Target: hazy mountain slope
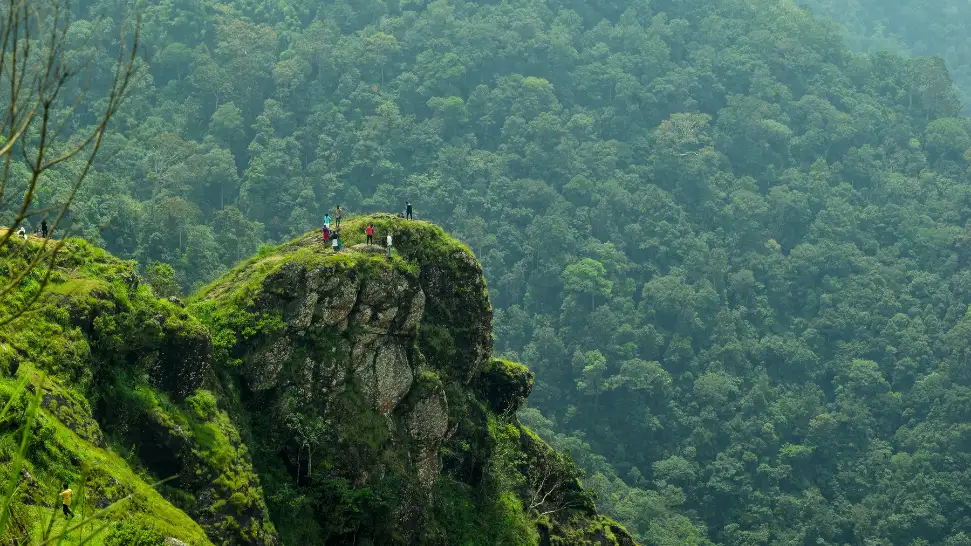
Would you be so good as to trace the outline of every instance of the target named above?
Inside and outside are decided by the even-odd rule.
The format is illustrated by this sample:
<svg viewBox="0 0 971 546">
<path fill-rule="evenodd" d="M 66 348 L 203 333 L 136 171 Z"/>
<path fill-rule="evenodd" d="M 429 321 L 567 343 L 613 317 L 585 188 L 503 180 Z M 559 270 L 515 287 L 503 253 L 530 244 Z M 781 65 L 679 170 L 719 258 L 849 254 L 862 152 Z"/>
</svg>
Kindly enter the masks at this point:
<svg viewBox="0 0 971 546">
<path fill-rule="evenodd" d="M 294 236 L 318 225 L 325 211 L 401 210 L 410 199 L 419 217 L 436 220 L 468 243 L 484 265 L 496 314 L 497 350 L 537 371 L 535 394 L 522 419 L 579 460 L 605 508 L 648 544 L 962 544 L 968 533 L 968 448 L 964 444 L 969 245 L 968 125 L 943 62 L 851 53 L 839 28 L 786 2 L 751 0 L 676 2 L 438 2 L 159 2 L 145 10 L 145 78 L 72 215 L 75 226 L 121 255 L 171 262 L 186 287 L 201 284 L 254 251 L 262 240 Z M 87 43 L 79 23 L 79 44 L 109 60 L 101 33 Z M 80 14 L 121 12 L 116 2 L 79 5 Z"/>
<path fill-rule="evenodd" d="M 820 16 L 829 18 L 846 27 L 847 43 L 856 51 L 873 53 L 887 49 L 909 56 L 940 56 L 946 60 L 966 109 L 971 107 L 971 44 L 968 37 L 971 30 L 971 7 L 968 3 L 944 0 L 932 1 L 895 0 L 891 1 L 847 0 L 801 0 L 800 4 L 808 7 Z"/>
</svg>

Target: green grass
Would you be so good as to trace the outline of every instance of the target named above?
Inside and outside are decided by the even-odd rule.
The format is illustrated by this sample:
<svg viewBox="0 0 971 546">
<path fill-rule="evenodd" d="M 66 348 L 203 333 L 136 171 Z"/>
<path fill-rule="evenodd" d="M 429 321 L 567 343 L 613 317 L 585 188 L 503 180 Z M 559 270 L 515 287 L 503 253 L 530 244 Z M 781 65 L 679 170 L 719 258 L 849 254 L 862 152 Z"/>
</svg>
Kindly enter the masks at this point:
<svg viewBox="0 0 971 546">
<path fill-rule="evenodd" d="M 82 240 L 71 239 L 59 255 L 44 294 L 25 316 L 0 331 L 0 403 L 22 396 L 17 387 L 18 378 L 30 378 L 31 384 L 44 384 L 48 408 L 38 408 L 22 459 L 14 447 L 19 443 L 21 422 L 26 406 L 8 416 L 6 426 L 0 427 L 0 456 L 10 461 L 20 460 L 37 485 L 28 489 L 34 505 L 13 504 L 35 524 L 34 538 L 42 534 L 54 509 L 59 513 L 58 485 L 67 480 L 75 491 L 87 490 L 88 502 L 76 495 L 75 513 L 94 514 L 94 499 L 109 503 L 127 498 L 115 513 L 102 515 L 100 519 L 115 520 L 140 514 L 166 535 L 200 546 L 211 544 L 200 526 L 153 488 L 154 478 L 136 470 L 104 441 L 97 423 L 92 418 L 88 400 L 98 368 L 112 364 L 93 355 L 92 336 L 103 345 L 97 349 L 108 354 L 118 351 L 117 359 L 125 360 L 123 351 L 145 352 L 160 333 L 147 328 L 148 319 L 163 318 L 161 326 L 177 332 L 201 329 L 201 325 L 176 306 L 153 297 L 148 287 L 139 285 L 135 262 L 119 260 Z M 14 240 L 0 251 L 0 283 L 18 271 L 41 247 L 40 241 Z M 12 296 L 13 303 L 23 302 L 40 288 L 41 271 L 31 271 Z M 65 544 L 74 544 L 103 524 L 93 520 L 88 527 L 73 532 Z M 14 362 L 19 366 L 17 378 L 9 376 Z M 55 519 L 55 530 L 63 526 L 63 515 Z M 103 536 L 85 543 L 102 544 Z M 88 322 L 84 332 L 77 324 Z"/>
<path fill-rule="evenodd" d="M 190 299 L 191 303 L 208 299 L 229 299 L 241 307 L 246 307 L 259 292 L 263 281 L 289 263 L 296 263 L 309 269 L 317 267 L 357 267 L 362 264 L 377 268 L 398 267 L 413 274 L 417 272 L 406 256 L 402 256 L 398 243 L 394 245 L 395 253 L 394 260 L 389 264 L 385 255 L 356 250 L 349 247 L 365 242 L 364 228 L 369 220 L 379 219 L 386 230 L 393 226 L 398 234 L 421 234 L 424 239 L 435 242 L 435 248 L 472 253 L 466 246 L 450 238 L 441 228 L 422 222 L 412 222 L 406 225 L 403 221 L 387 219 L 380 215 L 352 219 L 347 221 L 341 231 L 345 241 L 345 249 L 339 253 L 335 253 L 330 246 L 323 243 L 319 231 L 309 232 L 286 243 L 272 247 L 266 247 L 259 253 L 244 261 L 216 280 L 200 289 Z M 384 238 L 376 239 L 383 247 Z M 405 241 L 414 240 L 409 237 Z"/>
<path fill-rule="evenodd" d="M 394 255 L 401 258 L 404 262 L 418 266 L 430 263 L 442 265 L 453 262 L 456 255 L 465 255 L 472 263 L 477 263 L 474 255 L 468 246 L 450 235 L 437 225 L 427 222 L 402 219 L 392 214 L 379 213 L 351 218 L 343 222 L 340 232 L 346 248 L 366 242 L 365 229 L 370 222 L 375 228 L 374 243 L 383 249 L 388 232 L 392 234 Z M 284 250 L 294 247 L 310 245 L 320 240 L 319 231 L 313 231 L 281 246 Z"/>
<path fill-rule="evenodd" d="M 206 545 L 210 543 L 200 526 L 183 512 L 164 499 L 143 477 L 136 473 L 122 457 L 110 449 L 99 447 L 78 435 L 48 411 L 41 408 L 38 415 L 39 430 L 36 439 L 43 441 L 43 446 L 34 446 L 33 451 L 43 451 L 42 455 L 27 455 L 38 483 L 56 488 L 59 483 L 65 481 L 76 485 L 83 474 L 90 476 L 88 489 L 99 495 L 102 490 L 119 489 L 112 481 L 116 481 L 122 490 L 131 491 L 132 501 L 128 510 L 142 513 L 165 534 L 192 544 Z M 14 384 L 12 380 L 0 380 L 0 392 L 10 392 Z M 57 497 L 51 497 L 51 505 L 56 505 Z M 55 384 L 51 384 L 53 391 L 59 389 Z"/>
<path fill-rule="evenodd" d="M 103 546 L 107 537 L 107 531 L 93 534 L 96 529 L 101 526 L 102 522 L 95 520 L 89 522 L 78 530 L 70 531 L 71 526 L 77 523 L 81 515 L 76 512 L 76 507 L 72 505 L 72 509 L 75 510 L 76 518 L 70 519 L 65 518 L 60 507 L 52 508 L 36 505 L 26 507 L 34 524 L 33 536 L 42 536 L 45 530 L 53 518 L 51 529 L 55 535 L 66 532 L 62 546 L 71 546 L 78 545 L 83 541 L 84 546 Z"/>
<path fill-rule="evenodd" d="M 65 282 L 55 283 L 50 286 L 49 293 L 61 295 L 77 297 L 82 296 L 86 296 L 96 291 L 102 290 L 106 291 L 110 289 L 110 284 L 98 279 L 81 278 L 79 279 L 72 279 Z"/>
</svg>

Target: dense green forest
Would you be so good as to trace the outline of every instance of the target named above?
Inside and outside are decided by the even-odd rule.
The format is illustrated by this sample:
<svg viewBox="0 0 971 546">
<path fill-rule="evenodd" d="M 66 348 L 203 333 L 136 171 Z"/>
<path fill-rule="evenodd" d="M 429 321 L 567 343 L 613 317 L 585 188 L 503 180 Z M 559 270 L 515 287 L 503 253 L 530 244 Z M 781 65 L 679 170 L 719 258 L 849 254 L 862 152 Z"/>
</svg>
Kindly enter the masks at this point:
<svg viewBox="0 0 971 546">
<path fill-rule="evenodd" d="M 313 0 L 162 0 L 143 7 L 140 77 L 71 213 L 70 228 L 120 256 L 171 264 L 183 292 L 194 289 L 260 247 L 319 226 L 323 214 L 339 203 L 349 214 L 414 205 L 417 217 L 434 220 L 468 243 L 482 261 L 496 313 L 497 349 L 537 371 L 536 387 L 521 420 L 577 459 L 602 506 L 648 545 L 710 544 L 971 545 L 971 313 L 971 184 L 971 127 L 943 60 L 886 53 L 854 54 L 838 26 L 784 0 L 613 1 Z M 924 44 L 913 53 L 944 52 L 962 75 L 961 6 L 951 1 L 936 11 L 901 2 L 882 7 L 893 33 Z M 111 69 L 121 1 L 78 2 L 70 44 L 88 66 L 94 92 Z M 37 208 L 57 203 L 67 190 L 54 174 Z M 880 31 L 869 9 L 852 12 L 868 37 Z"/>
<path fill-rule="evenodd" d="M 881 50 L 893 50 L 908 56 L 941 56 L 946 60 L 966 109 L 971 108 L 971 20 L 971 3 L 949 0 L 900 0 L 886 1 L 862 0 L 799 0 L 800 4 L 810 7 L 818 15 L 830 18 L 845 26 L 848 45 L 855 51 L 874 53 Z"/>
</svg>

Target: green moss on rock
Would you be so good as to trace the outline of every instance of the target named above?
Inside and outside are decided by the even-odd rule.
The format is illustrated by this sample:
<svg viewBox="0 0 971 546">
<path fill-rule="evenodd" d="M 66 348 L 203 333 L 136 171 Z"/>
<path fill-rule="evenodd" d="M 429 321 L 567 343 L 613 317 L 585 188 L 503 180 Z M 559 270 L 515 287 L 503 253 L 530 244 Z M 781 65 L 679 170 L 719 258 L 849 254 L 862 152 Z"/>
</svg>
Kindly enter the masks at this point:
<svg viewBox="0 0 971 546">
<path fill-rule="evenodd" d="M 6 375 L 30 376 L 32 385 L 41 385 L 41 372 L 49 374 L 42 393 L 40 423 L 27 463 L 40 488 L 33 502 L 47 504 L 56 494 L 42 489 L 65 480 L 89 490 L 92 502 L 102 507 L 129 494 L 133 495 L 128 512 L 144 514 L 170 536 L 195 544 L 210 544 L 199 524 L 148 484 L 171 475 L 169 466 L 157 475 L 146 474 L 144 462 L 132 457 L 130 440 L 145 417 L 132 410 L 147 404 L 125 408 L 124 400 L 182 399 L 211 379 L 211 342 L 207 329 L 180 306 L 154 297 L 148 287 L 140 284 L 133 262 L 119 260 L 81 240 L 69 240 L 59 256 L 44 294 L 30 313 L 0 332 L 0 345 L 6 346 Z M 18 242 L 0 251 L 0 272 L 14 271 L 40 249 L 40 242 Z M 14 299 L 27 300 L 39 285 L 34 278 L 23 284 Z M 125 383 L 123 390 L 116 389 L 119 376 L 141 378 L 136 389 Z M 176 456 L 154 445 L 158 458 Z"/>
<path fill-rule="evenodd" d="M 12 343 L 0 345 L 0 375 L 47 372 L 54 378 L 43 393 L 43 426 L 26 471 L 45 479 L 79 479 L 83 471 L 102 502 L 133 493 L 133 512 L 144 514 L 156 528 L 187 543 L 248 545 L 369 543 L 378 544 L 632 545 L 624 529 L 596 513 L 591 497 L 581 489 L 577 468 L 516 421 L 515 413 L 529 395 L 534 377 L 525 366 L 492 357 L 492 314 L 482 270 L 469 249 L 436 226 L 381 214 L 347 220 L 341 230 L 347 250 L 335 254 L 314 232 L 277 247 L 268 247 L 193 296 L 186 306 L 154 297 L 138 280 L 133 262 L 120 261 L 81 241 L 74 241 L 53 275 L 54 281 L 28 328 L 2 332 Z M 0 273 L 29 258 L 36 248 L 18 243 L 0 255 Z M 378 248 L 362 244 L 367 223 L 375 224 L 378 242 L 392 232 L 395 251 L 390 259 Z M 37 503 L 46 495 L 43 479 L 35 479 L 27 494 Z M 147 485 L 151 480 L 178 475 L 157 493 Z M 0 433 L 0 461 L 13 443 L 9 434 Z M 17 296 L 26 300 L 38 286 L 32 279 Z M 0 378 L 0 398 L 13 381 Z M 80 459 L 102 461 L 81 469 Z"/>
<path fill-rule="evenodd" d="M 491 410 L 497 413 L 511 413 L 517 411 L 526 400 L 532 390 L 534 375 L 527 367 L 521 364 L 498 359 L 491 359 L 477 384 L 477 389 L 481 396 L 486 402 Z"/>
<path fill-rule="evenodd" d="M 345 222 L 340 230 L 347 246 L 356 245 L 365 241 L 364 230 L 369 223 L 375 227 L 375 238 L 380 242 L 391 232 L 398 267 L 417 272 L 427 303 L 420 332 L 423 354 L 430 364 L 445 375 L 454 376 L 468 385 L 485 366 L 492 352 L 492 308 L 489 302 L 486 284 L 480 264 L 467 246 L 445 233 L 439 226 L 426 222 L 405 220 L 390 214 L 374 214 L 351 219 Z M 319 236 L 312 232 L 280 248 L 289 253 L 293 248 L 318 245 Z"/>
<path fill-rule="evenodd" d="M 189 516 L 163 497 L 121 456 L 104 443 L 98 423 L 91 418 L 86 401 L 71 389 L 52 378 L 43 379 L 27 362 L 19 373 L 30 378 L 31 391 L 43 388 L 42 407 L 36 421 L 25 467 L 21 474 L 18 502 L 26 507 L 53 507 L 60 483 L 68 481 L 79 494 L 74 511 L 93 511 L 130 496 L 123 509 L 112 517 L 123 518 L 139 514 L 168 536 L 199 546 L 211 544 L 202 528 Z M 0 469 L 12 458 L 12 450 L 16 444 L 8 431 L 0 434 Z M 0 379 L 0 404 L 4 403 L 17 392 L 13 385 L 13 379 Z M 25 409 L 26 397 L 21 396 Z"/>
</svg>

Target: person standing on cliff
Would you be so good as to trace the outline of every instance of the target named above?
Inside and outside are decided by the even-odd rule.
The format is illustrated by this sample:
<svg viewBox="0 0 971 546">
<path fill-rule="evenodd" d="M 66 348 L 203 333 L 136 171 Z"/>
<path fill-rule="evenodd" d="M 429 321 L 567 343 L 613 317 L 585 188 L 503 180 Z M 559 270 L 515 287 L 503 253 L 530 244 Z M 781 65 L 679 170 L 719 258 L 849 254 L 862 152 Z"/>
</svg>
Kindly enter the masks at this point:
<svg viewBox="0 0 971 546">
<path fill-rule="evenodd" d="M 342 211 L 340 205 L 337 205 L 335 210 L 335 214 L 336 228 L 339 229 L 341 224 L 342 215 Z"/>
<path fill-rule="evenodd" d="M 373 239 L 374 229 L 373 224 L 369 223 L 366 228 L 365 233 L 366 231 L 366 244 L 369 245 L 373 244 Z"/>
<path fill-rule="evenodd" d="M 408 201 L 406 204 L 406 218 L 410 220 L 413 220 L 413 213 L 412 204 Z"/>
<path fill-rule="evenodd" d="M 386 248 L 387 256 L 389 260 L 392 258 L 392 234 L 389 232 L 386 239 Z"/>
<path fill-rule="evenodd" d="M 330 232 L 329 228 L 326 224 L 322 229 L 322 235 L 324 243 L 325 243 L 329 242 L 330 238 Z"/>
<path fill-rule="evenodd" d="M 41 230 L 42 236 L 45 240 L 48 236 L 49 230 L 49 227 L 46 218 L 44 218 L 41 223 Z"/>
<path fill-rule="evenodd" d="M 324 226 L 329 230 L 331 222 L 331 218 L 329 214 L 325 214 L 324 221 Z"/>
<path fill-rule="evenodd" d="M 70 509 L 71 500 L 73 495 L 73 491 L 69 487 L 67 483 L 64 483 L 62 492 L 58 494 L 62 499 L 62 507 L 65 517 L 69 517 L 74 518 L 74 513 Z"/>
</svg>

